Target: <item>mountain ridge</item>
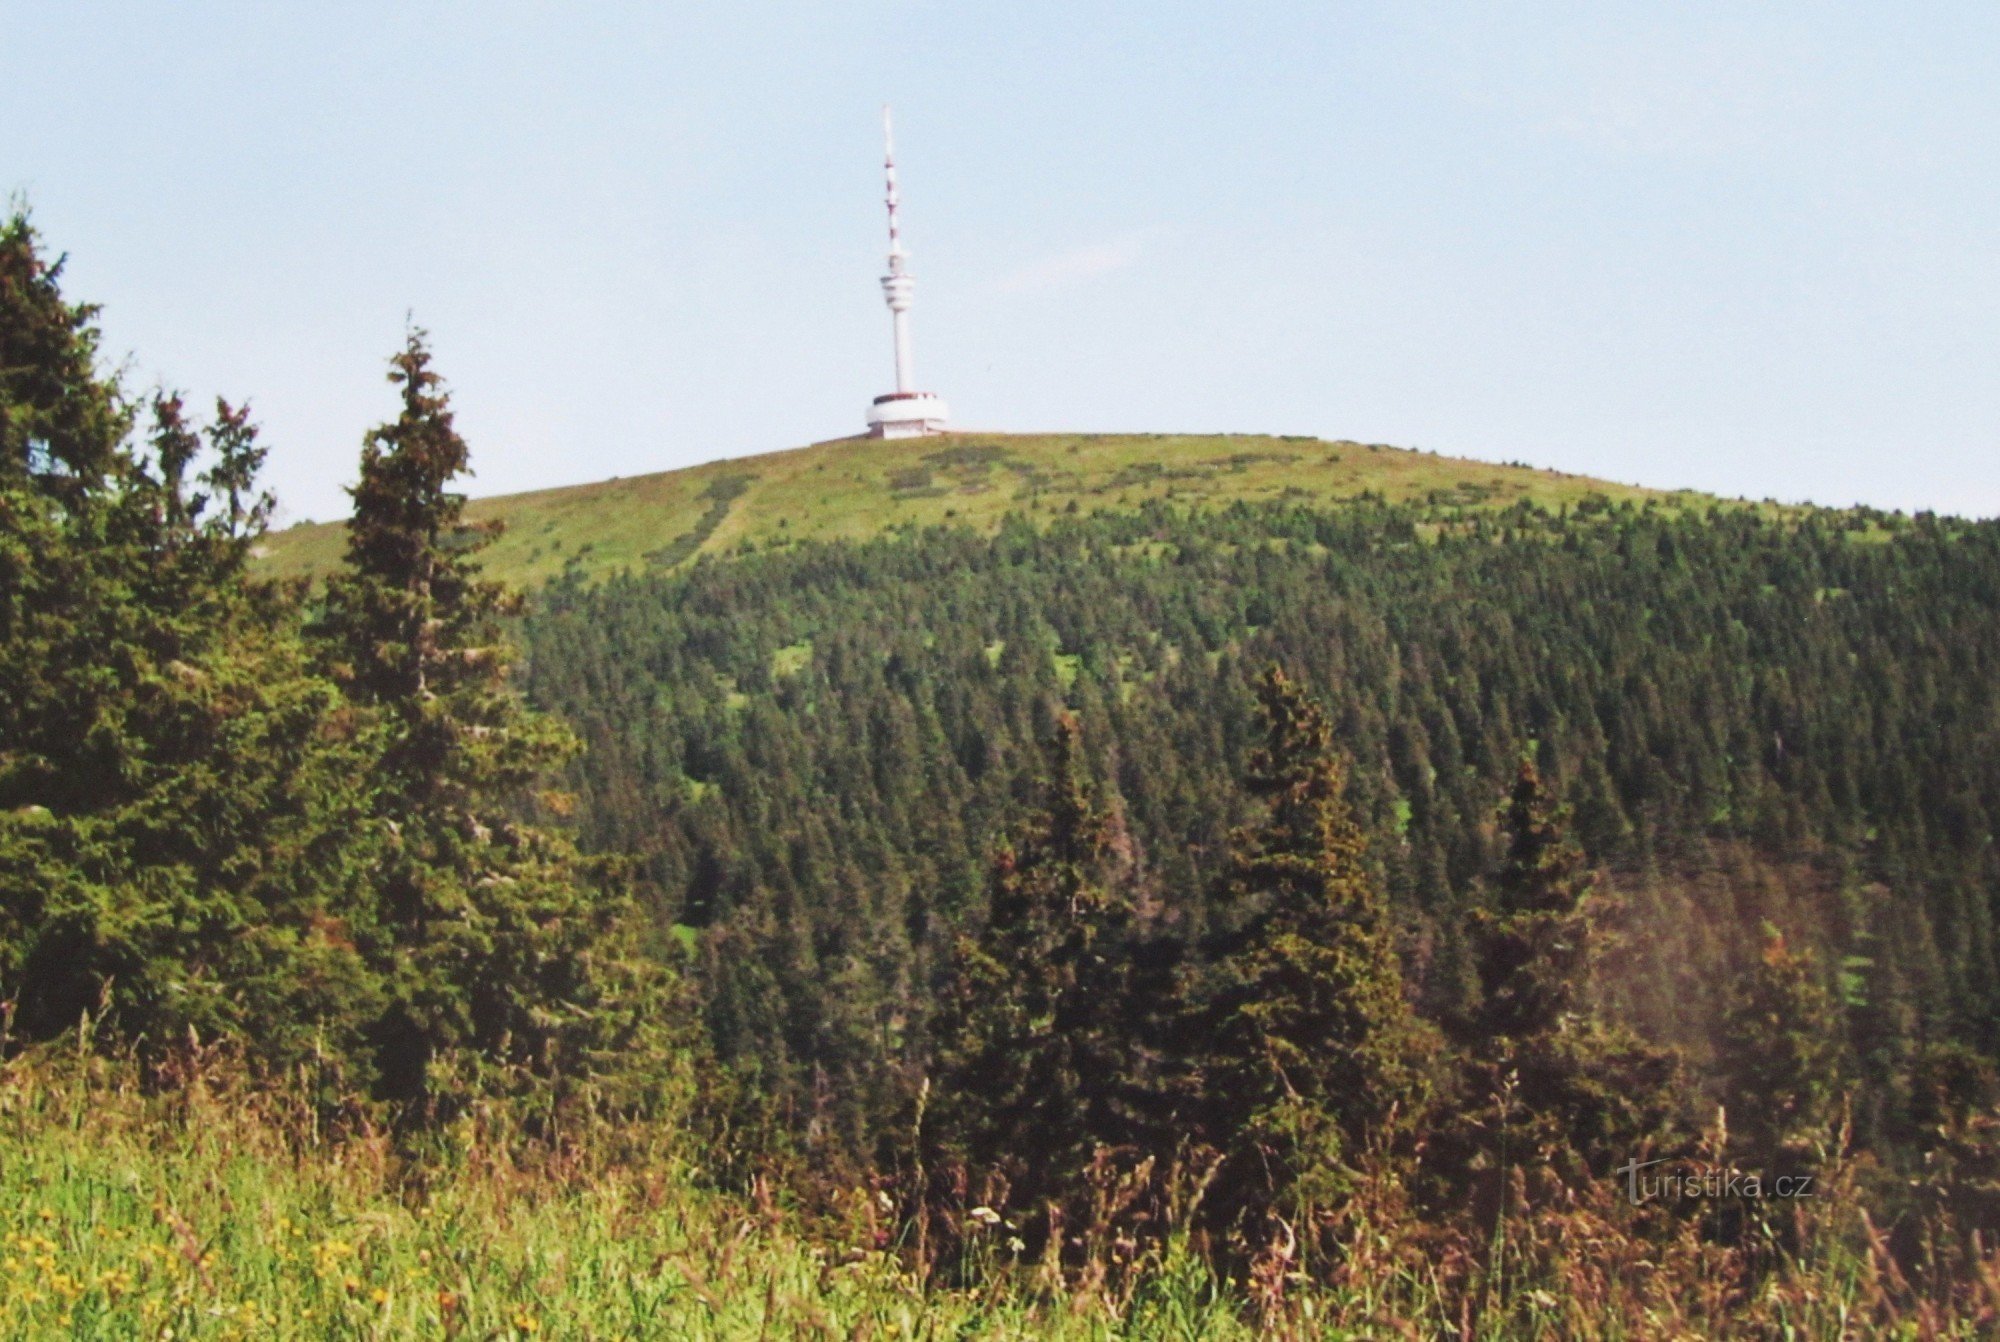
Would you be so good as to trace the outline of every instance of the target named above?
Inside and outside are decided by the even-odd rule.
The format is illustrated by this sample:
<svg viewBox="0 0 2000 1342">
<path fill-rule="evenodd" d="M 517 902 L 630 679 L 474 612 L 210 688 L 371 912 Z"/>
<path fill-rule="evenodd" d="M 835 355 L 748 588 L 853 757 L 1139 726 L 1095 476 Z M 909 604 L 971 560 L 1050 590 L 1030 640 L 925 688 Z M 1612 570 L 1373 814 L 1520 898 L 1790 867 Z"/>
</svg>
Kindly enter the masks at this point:
<svg viewBox="0 0 2000 1342">
<path fill-rule="evenodd" d="M 1518 464 L 1497 464 L 1384 445 L 1301 436 L 1233 434 L 1014 434 L 956 432 L 898 441 L 853 437 L 660 472 L 469 501 L 468 520 L 503 523 L 502 533 L 485 555 L 493 576 L 532 587 L 572 571 L 591 578 L 672 568 L 696 557 L 777 543 L 863 539 L 904 527 L 955 523 L 990 532 L 1009 514 L 1050 518 L 1064 513 L 1129 510 L 1154 500 L 1195 508 L 1262 502 L 1338 503 L 1364 497 L 1494 511 L 1523 501 L 1554 510 L 1593 498 L 1697 510 L 1752 505 L 1690 490 L 1663 491 Z M 339 562 L 343 522 L 300 524 L 266 537 L 257 554 L 262 568 L 279 576 L 316 576 Z"/>
</svg>

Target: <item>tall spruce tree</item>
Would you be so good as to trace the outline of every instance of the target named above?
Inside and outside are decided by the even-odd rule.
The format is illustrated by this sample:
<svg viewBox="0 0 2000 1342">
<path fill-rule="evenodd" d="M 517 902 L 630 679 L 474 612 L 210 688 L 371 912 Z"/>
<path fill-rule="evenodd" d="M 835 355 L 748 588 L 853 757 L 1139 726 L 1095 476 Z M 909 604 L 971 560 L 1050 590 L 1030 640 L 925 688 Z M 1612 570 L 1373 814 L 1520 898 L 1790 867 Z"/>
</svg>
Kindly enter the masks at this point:
<svg viewBox="0 0 2000 1342">
<path fill-rule="evenodd" d="M 1335 750 L 1331 726 L 1320 706 L 1275 666 L 1257 684 L 1265 737 L 1250 759 L 1245 786 L 1268 808 L 1262 820 L 1237 832 L 1219 894 L 1227 921 L 1215 944 L 1192 1047 L 1198 1059 L 1201 1127 L 1222 1159 L 1206 1203 L 1213 1224 L 1257 1247 L 1267 1213 L 1297 1224 L 1338 1207 L 1360 1166 L 1376 1157 L 1393 1157 L 1425 1107 L 1436 1040 L 1407 1002 L 1387 899 L 1365 859 L 1365 838 L 1346 801 L 1346 777 Z"/>
<path fill-rule="evenodd" d="M 1481 1043 L 1546 1039 L 1572 1026 L 1585 985 L 1590 918 L 1586 905 L 1594 881 L 1580 849 L 1567 837 L 1564 812 L 1555 805 L 1532 762 L 1523 759 L 1498 816 L 1506 848 L 1491 882 L 1491 903 L 1474 914 L 1474 934 L 1480 993 L 1465 1032 Z"/>
<path fill-rule="evenodd" d="M 1134 1011 L 1133 980 L 1137 933 L 1130 847 L 1113 815 L 1097 799 L 1087 774 L 1076 720 L 1064 713 L 1048 746 L 1046 781 L 1041 804 L 993 859 L 984 922 L 954 943 L 934 1027 L 934 1085 L 927 1101 L 924 1157 L 932 1181 L 926 1197 L 947 1219 L 976 1205 L 1028 1216 L 1022 1232 L 1037 1251 L 1045 1235 L 1074 1220 L 1090 1192 L 1084 1174 L 1105 1157 L 1142 1159 L 1148 1112 L 1149 1060 Z"/>
<path fill-rule="evenodd" d="M 0 223 L 0 999 L 14 1003 L 17 1033 L 31 1038 L 70 1028 L 86 1010 L 110 1021 L 105 1040 L 139 1040 L 150 1056 L 197 1036 L 234 1038 L 255 1059 L 276 1068 L 320 1058 L 338 1075 L 369 1004 L 368 976 L 340 928 L 352 768 L 326 730 L 335 692 L 308 672 L 288 594 L 249 578 L 245 563 L 270 506 L 254 482 L 262 456 L 247 410 L 222 404 L 206 432 L 189 422 L 178 396 L 155 397 L 148 443 L 131 441 L 135 414 L 115 378 L 98 371 L 95 309 L 63 298 L 60 261 L 48 262 L 24 213 Z"/>
<path fill-rule="evenodd" d="M 1602 1174 L 1615 1160 L 1634 1156 L 1644 1144 L 1664 1139 L 1671 1131 L 1673 1058 L 1600 1019 L 1585 1002 L 1590 964 L 1592 872 L 1566 829 L 1567 812 L 1554 798 L 1531 761 L 1523 759 L 1498 814 L 1505 850 L 1488 883 L 1489 903 L 1475 912 L 1472 928 L 1479 987 L 1476 1003 L 1452 1027 L 1461 1049 L 1450 1102 L 1431 1144 L 1429 1162 L 1447 1199 L 1463 1198 L 1468 1178 L 1485 1174 L 1489 1185 L 1514 1164 L 1574 1177 L 1587 1168 Z"/>
<path fill-rule="evenodd" d="M 519 596 L 480 575 L 476 554 L 495 532 L 464 520 L 464 497 L 448 488 L 469 461 L 422 330 L 411 330 L 388 375 L 401 392 L 401 413 L 365 439 L 344 568 L 329 583 L 319 629 L 334 674 L 364 714 L 371 832 L 368 954 L 383 976 L 387 1005 L 371 1030 L 382 1095 L 419 1117 L 446 1113 L 471 1090 L 581 1070 L 615 1016 L 627 1032 L 641 1028 L 645 1013 L 628 997 L 606 996 L 611 982 L 636 971 L 608 942 L 626 905 L 609 865 L 585 863 L 569 839 L 524 818 L 577 743 L 556 720 L 529 710 L 509 685 L 503 622 L 522 608 Z"/>
</svg>

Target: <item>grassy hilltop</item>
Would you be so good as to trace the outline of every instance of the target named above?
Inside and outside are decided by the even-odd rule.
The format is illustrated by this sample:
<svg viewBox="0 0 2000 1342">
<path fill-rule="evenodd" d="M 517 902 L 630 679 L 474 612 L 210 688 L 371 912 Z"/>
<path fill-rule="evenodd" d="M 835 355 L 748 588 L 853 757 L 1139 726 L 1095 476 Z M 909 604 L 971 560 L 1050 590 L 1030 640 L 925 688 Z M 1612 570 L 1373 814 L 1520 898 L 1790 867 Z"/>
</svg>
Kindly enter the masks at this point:
<svg viewBox="0 0 2000 1342">
<path fill-rule="evenodd" d="M 576 564 L 591 576 L 676 565 L 700 553 L 723 553 L 749 542 L 759 547 L 782 541 L 866 538 L 894 526 L 956 522 L 991 530 L 1005 514 L 1118 509 L 1158 498 L 1193 507 L 1280 500 L 1331 502 L 1372 492 L 1386 499 L 1501 508 L 1525 499 L 1551 508 L 1592 496 L 1709 506 L 1713 498 L 1689 492 L 1669 494 L 1548 470 L 1485 463 L 1378 445 L 1265 435 L 1032 435 L 957 433 L 894 441 L 853 438 L 673 471 L 474 501 L 467 510 L 473 520 L 501 519 L 507 530 L 485 556 L 489 572 L 511 582 L 537 584 Z M 343 540 L 340 523 L 299 525 L 268 537 L 263 554 L 273 570 L 290 575 L 323 571 L 338 561 Z"/>
</svg>

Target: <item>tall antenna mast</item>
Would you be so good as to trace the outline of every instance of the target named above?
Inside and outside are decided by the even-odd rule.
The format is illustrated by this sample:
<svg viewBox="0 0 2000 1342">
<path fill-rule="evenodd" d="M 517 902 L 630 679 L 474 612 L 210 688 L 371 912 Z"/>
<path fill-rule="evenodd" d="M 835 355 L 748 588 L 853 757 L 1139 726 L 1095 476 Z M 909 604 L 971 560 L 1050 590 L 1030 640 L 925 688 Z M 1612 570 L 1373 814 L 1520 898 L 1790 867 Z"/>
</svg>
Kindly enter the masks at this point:
<svg viewBox="0 0 2000 1342">
<path fill-rule="evenodd" d="M 895 165 L 891 109 L 885 104 L 883 111 L 887 219 L 889 236 L 888 273 L 881 281 L 892 318 L 896 381 L 896 392 L 904 395 L 914 390 L 908 314 L 913 303 L 914 279 L 906 272 L 899 225 L 899 199 Z"/>
<path fill-rule="evenodd" d="M 887 222 L 889 238 L 888 272 L 880 281 L 892 319 L 896 391 L 874 399 L 867 417 L 871 435 L 881 437 L 916 436 L 943 430 L 948 414 L 944 401 L 932 394 L 915 390 L 908 314 L 913 304 L 914 278 L 906 270 L 906 256 L 901 243 L 898 193 L 891 112 L 886 104 L 883 109 Z"/>
</svg>

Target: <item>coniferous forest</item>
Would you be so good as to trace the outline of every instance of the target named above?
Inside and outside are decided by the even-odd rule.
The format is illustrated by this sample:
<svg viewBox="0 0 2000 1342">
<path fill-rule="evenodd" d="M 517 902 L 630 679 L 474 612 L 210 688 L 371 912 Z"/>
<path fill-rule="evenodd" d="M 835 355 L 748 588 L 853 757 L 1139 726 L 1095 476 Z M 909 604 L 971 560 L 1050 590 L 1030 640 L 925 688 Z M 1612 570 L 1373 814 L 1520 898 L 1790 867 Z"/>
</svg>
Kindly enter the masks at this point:
<svg viewBox="0 0 2000 1342">
<path fill-rule="evenodd" d="M 340 564 L 310 579 L 271 577 L 258 559 L 271 509 L 252 409 L 124 386 L 49 248 L 18 212 L 0 230 L 0 1327 L 9 1336 L 920 1336 L 1987 1337 L 2000 1323 L 2000 524 L 1922 515 L 1617 499 L 1487 506 L 1463 497 L 1073 507 L 856 539 L 702 548 L 734 497 L 723 490 L 701 535 L 629 573 L 569 573 L 527 593 L 487 575 L 460 489 L 471 459 L 428 336 L 414 326 L 389 361 L 382 423 L 364 433 Z"/>
</svg>

